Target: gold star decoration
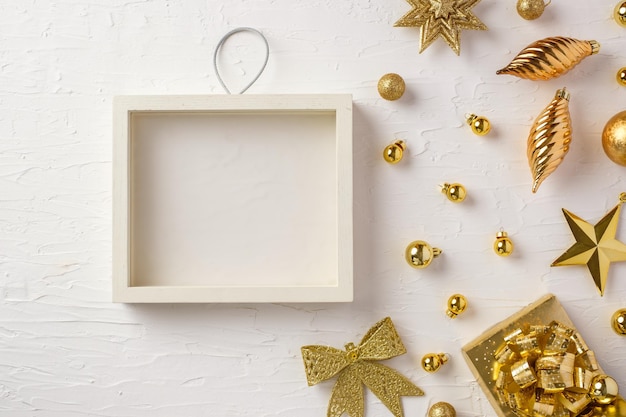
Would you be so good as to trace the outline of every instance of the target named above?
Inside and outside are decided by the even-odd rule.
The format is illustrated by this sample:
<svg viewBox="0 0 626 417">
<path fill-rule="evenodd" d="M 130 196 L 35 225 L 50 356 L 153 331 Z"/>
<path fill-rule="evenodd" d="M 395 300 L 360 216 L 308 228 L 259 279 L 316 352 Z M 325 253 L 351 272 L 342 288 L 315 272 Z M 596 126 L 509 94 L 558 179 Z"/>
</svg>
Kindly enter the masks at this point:
<svg viewBox="0 0 626 417">
<path fill-rule="evenodd" d="M 590 272 L 601 297 L 605 290 L 609 269 L 611 262 L 626 261 L 626 245 L 615 238 L 621 210 L 621 204 L 626 202 L 626 193 L 621 193 L 620 198 L 620 203 L 610 211 L 594 226 L 563 208 L 563 212 L 576 241 L 569 249 L 553 262 L 551 266 L 586 265 Z"/>
<path fill-rule="evenodd" d="M 460 29 L 481 30 L 487 30 L 486 26 L 469 10 L 481 0 L 406 0 L 414 8 L 406 14 L 393 25 L 397 27 L 421 27 L 420 44 L 420 54 L 437 39 L 440 35 L 458 56 L 460 52 Z"/>
</svg>

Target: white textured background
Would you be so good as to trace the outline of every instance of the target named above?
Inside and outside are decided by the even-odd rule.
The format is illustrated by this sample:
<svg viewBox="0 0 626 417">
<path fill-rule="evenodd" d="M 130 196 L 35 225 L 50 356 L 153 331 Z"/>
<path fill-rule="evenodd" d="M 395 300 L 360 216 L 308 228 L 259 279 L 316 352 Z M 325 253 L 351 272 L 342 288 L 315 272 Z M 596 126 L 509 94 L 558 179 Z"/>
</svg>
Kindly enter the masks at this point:
<svg viewBox="0 0 626 417">
<path fill-rule="evenodd" d="M 625 190 L 624 171 L 604 157 L 599 136 L 606 120 L 626 106 L 626 91 L 613 80 L 617 69 L 626 64 L 625 33 L 611 18 L 615 1 L 554 0 L 541 19 L 527 23 L 516 14 L 514 0 L 483 0 L 474 10 L 490 31 L 463 31 L 461 56 L 457 58 L 442 40 L 418 55 L 419 29 L 391 27 L 410 7 L 405 1 L 341 0 L 231 0 L 86 1 L 5 0 L 0 3 L 0 414 L 8 416 L 277 416 L 324 417 L 332 383 L 307 388 L 299 348 L 307 343 L 340 346 L 360 339 L 369 326 L 386 315 L 391 315 L 410 353 L 389 362 L 427 392 L 425 397 L 404 399 L 406 416 L 424 416 L 429 405 L 442 399 L 455 404 L 460 416 L 495 416 L 461 358 L 460 347 L 487 328 L 547 292 L 556 293 L 605 368 L 626 389 L 626 339 L 611 332 L 609 318 L 616 309 L 626 306 L 626 264 L 614 264 L 604 299 L 599 297 L 585 267 L 549 268 L 550 263 L 574 241 L 559 209 L 565 207 L 595 223 Z M 353 93 L 355 108 L 355 303 L 330 305 L 115 305 L 111 303 L 111 100 L 117 94 L 175 94 L 222 93 L 211 68 L 211 53 L 221 35 L 237 26 L 252 26 L 265 32 L 272 49 L 269 67 L 250 93 Z M 573 146 L 563 165 L 532 196 L 525 152 L 526 134 L 535 116 L 564 84 L 572 92 Z M 563 78 L 539 84 L 496 74 L 525 44 L 554 34 L 599 40 L 603 49 Z M 259 42 L 243 34 L 225 46 L 223 61 L 232 82 L 250 74 L 262 53 Z M 425 239 L 445 252 L 428 270 L 414 271 L 403 262 L 403 248 L 412 239 Z M 385 72 L 397 72 L 407 80 L 408 93 L 396 103 L 379 99 L 374 85 Z M 381 149 L 395 137 L 407 139 L 410 155 L 396 167 L 381 160 Z M 426 375 L 417 362 L 428 351 L 446 351 L 453 359 L 439 374 Z M 495 129 L 485 139 L 471 135 L 462 117 L 469 111 L 489 116 Z M 455 322 L 443 315 L 445 300 L 454 292 L 465 293 L 472 309 Z M 516 242 L 515 256 L 498 258 L 491 250 L 494 234 L 503 226 Z M 443 181 L 459 181 L 469 189 L 469 201 L 452 205 L 436 188 Z M 369 393 L 367 417 L 391 415 Z M 617 234 L 626 241 L 626 219 Z"/>
</svg>

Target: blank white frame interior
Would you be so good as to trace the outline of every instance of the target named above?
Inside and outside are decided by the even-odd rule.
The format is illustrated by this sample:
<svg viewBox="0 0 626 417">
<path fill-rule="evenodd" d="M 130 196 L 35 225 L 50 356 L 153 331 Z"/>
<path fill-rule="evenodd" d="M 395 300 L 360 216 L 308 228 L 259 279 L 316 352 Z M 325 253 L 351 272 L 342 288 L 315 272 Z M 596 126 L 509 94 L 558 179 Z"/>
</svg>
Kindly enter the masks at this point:
<svg viewBox="0 0 626 417">
<path fill-rule="evenodd" d="M 350 302 L 353 297 L 353 248 L 352 95 L 217 95 L 213 96 L 118 96 L 113 100 L 113 301 L 132 303 L 302 302 Z"/>
</svg>

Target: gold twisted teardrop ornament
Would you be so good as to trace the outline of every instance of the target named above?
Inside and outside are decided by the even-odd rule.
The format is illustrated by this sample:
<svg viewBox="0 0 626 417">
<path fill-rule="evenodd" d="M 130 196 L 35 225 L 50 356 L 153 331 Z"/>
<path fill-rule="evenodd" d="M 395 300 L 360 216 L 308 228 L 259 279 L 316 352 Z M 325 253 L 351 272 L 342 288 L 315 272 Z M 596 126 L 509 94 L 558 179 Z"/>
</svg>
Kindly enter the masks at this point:
<svg viewBox="0 0 626 417">
<path fill-rule="evenodd" d="M 550 4 L 551 0 L 546 3 L 542 0 L 518 0 L 517 5 L 517 10 L 519 15 L 523 18 L 527 20 L 533 20 L 539 18 L 543 13 L 546 7 Z"/>
<path fill-rule="evenodd" d="M 535 42 L 529 45 L 525 48 L 504 68 L 497 71 L 496 74 L 507 74 L 530 80 L 547 80 L 561 76 L 569 71 L 586 57 L 598 53 L 600 49 L 600 44 L 594 40 L 588 41 L 565 37 L 550 37 Z"/>
<path fill-rule="evenodd" d="M 570 95 L 565 88 L 557 91 L 555 97 L 536 119 L 530 132 L 527 143 L 527 156 L 533 179 L 532 192 L 536 193 L 540 185 L 562 162 L 569 150 L 572 132 L 570 116 L 568 107 Z"/>
</svg>

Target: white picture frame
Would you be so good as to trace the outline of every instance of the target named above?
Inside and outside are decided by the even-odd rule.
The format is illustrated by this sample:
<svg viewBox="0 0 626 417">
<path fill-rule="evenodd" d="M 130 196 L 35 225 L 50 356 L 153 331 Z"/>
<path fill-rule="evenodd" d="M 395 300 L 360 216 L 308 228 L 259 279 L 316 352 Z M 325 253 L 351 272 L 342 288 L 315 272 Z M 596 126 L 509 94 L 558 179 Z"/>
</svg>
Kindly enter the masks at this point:
<svg viewBox="0 0 626 417">
<path fill-rule="evenodd" d="M 113 102 L 113 301 L 127 303 L 348 302 L 353 300 L 353 254 L 352 95 L 214 95 L 210 96 L 116 96 Z"/>
</svg>

